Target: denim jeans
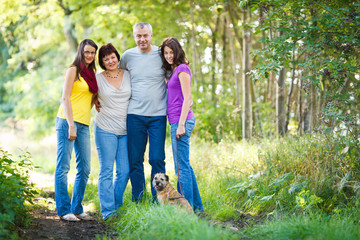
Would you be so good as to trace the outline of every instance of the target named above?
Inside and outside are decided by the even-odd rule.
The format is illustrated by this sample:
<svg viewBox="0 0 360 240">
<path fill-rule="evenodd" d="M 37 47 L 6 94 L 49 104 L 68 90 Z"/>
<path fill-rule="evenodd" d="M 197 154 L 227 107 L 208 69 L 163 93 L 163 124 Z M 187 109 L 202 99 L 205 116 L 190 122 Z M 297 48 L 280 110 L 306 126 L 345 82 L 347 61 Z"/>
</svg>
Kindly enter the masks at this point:
<svg viewBox="0 0 360 240">
<path fill-rule="evenodd" d="M 79 214 L 83 212 L 82 202 L 90 171 L 90 139 L 89 126 L 76 122 L 75 123 L 75 128 L 77 136 L 75 140 L 70 141 L 68 138 L 68 131 L 69 127 L 66 119 L 58 118 L 57 116 L 56 120 L 57 144 L 57 160 L 55 174 L 55 197 L 57 213 L 60 216 L 70 213 Z M 71 203 L 69 197 L 67 176 L 70 166 L 71 155 L 74 147 L 75 150 L 76 162 L 77 175 L 76 173 Z"/>
<path fill-rule="evenodd" d="M 103 130 L 94 124 L 94 129 L 95 141 L 97 149 L 100 169 L 99 176 L 98 188 L 101 211 L 101 213 L 104 219 L 108 218 L 114 211 L 122 206 L 123 202 L 123 196 L 129 177 L 129 166 L 127 146 L 127 135 L 117 135 Z M 115 179 L 113 179 L 113 174 L 114 162 L 116 165 L 116 172 Z"/>
<path fill-rule="evenodd" d="M 130 168 L 130 179 L 132 187 L 132 201 L 138 201 L 142 198 L 143 194 L 146 190 L 145 184 L 144 165 L 144 155 L 148 138 L 149 138 L 149 163 L 152 167 L 151 172 L 151 179 L 155 174 L 160 172 L 165 173 L 165 149 L 164 151 L 166 132 L 166 116 L 143 116 L 132 114 L 128 114 L 127 118 L 128 148 Z M 154 198 L 156 195 L 156 191 L 151 184 L 151 191 Z"/>
<path fill-rule="evenodd" d="M 194 172 L 190 164 L 189 154 L 189 150 L 190 140 L 191 133 L 195 126 L 195 118 L 191 118 L 185 122 L 185 135 L 180 138 L 177 143 L 176 136 L 176 132 L 178 127 L 178 123 L 171 124 L 171 140 L 172 144 L 173 156 L 175 168 L 175 172 L 178 177 L 177 154 L 177 146 L 178 144 L 178 156 L 179 160 L 178 162 L 179 166 L 180 182 L 181 185 L 179 186 L 179 181 L 177 181 L 177 187 L 179 192 L 184 194 L 184 196 L 188 201 L 195 211 L 203 211 L 203 206 L 200 195 Z M 180 186 L 182 187 L 180 191 Z"/>
</svg>

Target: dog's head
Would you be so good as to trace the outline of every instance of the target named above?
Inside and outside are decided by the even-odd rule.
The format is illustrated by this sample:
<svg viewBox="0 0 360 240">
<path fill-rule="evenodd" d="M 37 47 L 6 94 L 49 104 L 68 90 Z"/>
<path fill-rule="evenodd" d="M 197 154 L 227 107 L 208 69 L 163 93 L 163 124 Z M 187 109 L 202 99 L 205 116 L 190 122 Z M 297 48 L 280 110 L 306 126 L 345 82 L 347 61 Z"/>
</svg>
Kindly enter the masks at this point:
<svg viewBox="0 0 360 240">
<path fill-rule="evenodd" d="M 152 180 L 153 187 L 158 191 L 162 191 L 168 183 L 169 181 L 169 176 L 163 173 L 158 173 L 156 174 L 155 174 Z"/>
</svg>

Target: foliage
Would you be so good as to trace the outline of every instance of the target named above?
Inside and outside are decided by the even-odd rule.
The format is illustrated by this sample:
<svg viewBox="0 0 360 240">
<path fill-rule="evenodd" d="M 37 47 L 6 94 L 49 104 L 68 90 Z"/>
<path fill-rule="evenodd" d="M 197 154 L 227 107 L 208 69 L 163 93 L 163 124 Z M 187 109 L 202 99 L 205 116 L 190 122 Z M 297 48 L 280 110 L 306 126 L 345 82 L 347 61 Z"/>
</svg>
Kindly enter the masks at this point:
<svg viewBox="0 0 360 240">
<path fill-rule="evenodd" d="M 349 148 L 344 144 L 338 143 L 335 145 L 337 138 L 327 136 L 328 140 L 324 142 L 324 135 L 316 135 L 297 139 L 289 138 L 283 140 L 275 143 L 262 144 L 259 154 L 260 165 L 264 167 L 229 189 L 231 196 L 240 196 L 240 201 L 236 203 L 239 208 L 258 214 L 266 214 L 275 210 L 279 212 L 286 211 L 296 211 L 305 212 L 320 211 L 328 213 L 335 211 L 337 206 L 355 205 L 359 194 L 360 179 L 359 170 L 359 159 L 357 155 L 353 155 L 343 150 Z"/>
<path fill-rule="evenodd" d="M 319 197 L 313 194 L 311 194 L 309 190 L 302 189 L 302 191 L 297 194 L 296 199 L 296 205 L 301 208 L 304 209 L 309 210 L 307 211 L 311 210 L 311 208 L 315 206 L 316 208 L 316 205 L 323 202 L 323 200 Z"/>
<path fill-rule="evenodd" d="M 0 213 L 0 237 L 12 236 L 14 235 L 13 231 L 15 225 L 19 226 L 24 224 L 27 216 L 25 205 L 27 201 L 31 203 L 36 192 L 33 188 L 33 184 L 29 184 L 29 173 L 32 169 L 32 164 L 30 160 L 30 153 L 23 154 L 18 161 L 11 160 L 13 157 L 7 152 L 1 149 L 0 150 Z"/>
<path fill-rule="evenodd" d="M 225 231 L 219 227 L 217 227 L 200 218 L 195 215 L 191 215 L 174 206 L 168 205 L 164 207 L 157 205 L 146 203 L 136 204 L 131 202 L 126 209 L 119 212 L 120 216 L 112 219 L 112 223 L 117 229 L 122 239 L 185 239 L 237 239 L 236 235 L 229 230 Z"/>
<path fill-rule="evenodd" d="M 336 216 L 330 216 L 321 214 L 319 215 L 296 215 L 294 214 L 289 216 L 281 217 L 267 221 L 264 225 L 257 226 L 246 230 L 242 233 L 242 238 L 247 239 L 267 239 L 271 240 L 286 239 L 309 239 L 313 240 L 322 239 L 330 240 L 345 239 L 359 239 L 360 235 L 360 229 L 359 225 L 353 223 L 353 218 L 347 217 L 339 218 Z"/>
<path fill-rule="evenodd" d="M 74 50 L 70 45 L 71 40 L 78 42 L 84 38 L 92 38 L 99 46 L 106 43 L 111 42 L 116 46 L 120 53 L 131 47 L 135 46 L 132 36 L 132 25 L 140 21 L 152 22 L 154 34 L 153 44 L 159 45 L 164 37 L 171 35 L 181 38 L 182 36 L 174 33 L 186 32 L 187 25 L 183 24 L 169 26 L 163 31 L 163 20 L 176 22 L 178 17 L 182 18 L 188 4 L 180 3 L 168 4 L 168 11 L 176 12 L 180 14 L 163 14 L 163 5 L 166 1 L 145 1 L 140 4 L 136 1 L 75 1 L 69 0 L 59 1 L 55 0 L 41 1 L 13 0 L 15 1 L 5 1 L 1 5 L 0 45 L 2 50 L 0 57 L 0 72 L 3 77 L 0 83 L 0 117 L 4 118 L 16 115 L 16 120 L 25 119 L 31 119 L 28 131 L 33 136 L 42 136 L 49 133 L 58 109 L 62 88 L 65 70 L 70 64 L 74 57 Z"/>
<path fill-rule="evenodd" d="M 320 109 L 323 121 L 327 122 L 329 127 L 336 131 L 346 123 L 345 119 L 352 118 L 353 124 L 345 126 L 350 134 L 359 134 L 359 101 L 360 97 L 359 84 L 359 74 L 360 40 L 358 32 L 360 25 L 360 5 L 351 1 L 301 1 L 294 0 L 285 2 L 277 0 L 263 0 L 258 2 L 259 10 L 263 12 L 265 16 L 260 19 L 261 23 L 256 28 L 256 33 L 260 35 L 265 31 L 272 31 L 272 35 L 266 36 L 262 35 L 261 39 L 268 47 L 254 50 L 253 54 L 261 60 L 252 71 L 252 77 L 257 80 L 265 80 L 271 72 L 278 72 L 281 66 L 298 72 L 299 80 L 304 83 L 302 90 L 307 95 L 316 91 L 320 93 Z M 356 145 L 356 140 L 351 143 Z M 315 86 L 315 90 L 310 89 Z"/>
<path fill-rule="evenodd" d="M 197 138 L 193 139 L 191 147 L 192 164 L 196 175 L 206 214 L 210 221 L 222 221 L 223 225 L 248 226 L 240 229 L 233 236 L 212 234 L 222 239 L 242 238 L 247 239 L 295 239 L 297 235 L 309 239 L 319 239 L 321 235 L 326 239 L 336 239 L 340 236 L 344 236 L 348 239 L 357 239 L 359 227 L 357 223 L 359 211 L 358 188 L 357 177 L 349 178 L 344 172 L 352 169 L 344 169 L 344 156 L 334 149 L 327 148 L 322 135 L 280 139 L 243 144 L 224 141 L 218 144 L 210 143 Z M 178 213 L 178 209 L 172 207 L 164 208 L 154 205 L 148 200 L 138 204 L 131 202 L 131 189 L 129 185 L 125 193 L 123 207 L 111 221 L 111 225 L 115 226 L 125 239 L 139 239 L 145 236 L 181 239 L 205 236 L 213 230 L 200 219 L 194 220 L 192 216 L 186 214 Z M 167 158 L 167 170 L 171 180 L 177 181 L 172 167 Z M 202 228 L 201 235 L 197 235 L 201 231 L 197 228 Z M 338 225 L 344 228 L 333 227 Z"/>
<path fill-rule="evenodd" d="M 237 136 L 241 136 L 241 132 L 240 109 L 233 102 L 231 95 L 225 95 L 218 103 L 215 107 L 208 107 L 213 104 L 207 93 L 195 93 L 193 99 L 198 102 L 194 104 L 193 110 L 197 120 L 196 125 L 195 133 L 202 138 L 206 140 L 211 141 L 218 143 L 223 139 L 226 140 L 237 140 Z"/>
<path fill-rule="evenodd" d="M 125 239 L 143 239 L 143 236 L 160 237 L 189 239 L 212 235 L 220 239 L 296 239 L 297 235 L 309 239 L 335 239 L 342 235 L 344 239 L 357 239 L 359 230 L 358 222 L 360 205 L 359 194 L 358 158 L 354 158 L 342 149 L 347 147 L 338 143 L 338 149 L 334 144 L 336 139 L 328 135 L 329 140 L 324 141 L 325 134 L 318 135 L 265 140 L 263 139 L 251 142 L 233 142 L 224 140 L 217 144 L 195 137 L 191 141 L 191 163 L 196 176 L 205 209 L 204 218 L 200 218 L 186 214 L 173 207 L 163 208 L 153 204 L 148 200 L 138 204 L 131 202 L 131 184 L 126 188 L 123 206 L 112 220 L 106 222 L 113 225 Z M 86 211 L 97 211 L 100 218 L 100 209 L 97 188 L 97 183 L 99 167 L 96 155 L 96 148 L 92 148 L 92 169 L 83 202 Z M 166 169 L 172 183 L 176 182 L 170 142 L 166 142 Z M 48 140 L 34 145 L 30 148 L 38 155 L 52 143 Z M 148 194 L 151 168 L 146 154 L 144 161 Z M 72 180 L 76 173 L 74 160 L 68 177 Z M 238 227 L 239 231 L 230 234 L 227 230 L 227 225 Z M 47 161 L 56 152 L 50 149 L 45 152 Z M 28 142 L 27 138 L 15 141 L 16 146 L 23 146 L 22 141 Z M 214 227 L 213 222 L 221 222 L 224 228 Z M 56 161 L 50 161 L 54 166 Z M 39 169 L 45 172 L 49 170 Z"/>
<path fill-rule="evenodd" d="M 246 26 L 254 32 L 252 44 L 252 73 L 254 89 L 252 104 L 254 131 L 259 136 L 273 136 L 276 128 L 274 85 L 270 86 L 269 76 L 278 72 L 282 65 L 288 70 L 296 69 L 297 81 L 303 83 L 295 91 L 292 101 L 300 94 L 311 93 L 311 87 L 316 87 L 319 94 L 319 111 L 323 111 L 322 120 L 334 131 L 342 129 L 346 117 L 354 119 L 354 124 L 349 126 L 354 135 L 359 132 L 359 70 L 358 66 L 359 52 L 359 5 L 350 1 L 301 1 L 293 0 L 285 2 L 278 0 L 244 1 L 208 1 L 202 0 L 194 2 L 182 1 L 146 0 L 140 4 L 136 1 L 98 1 L 50 0 L 46 1 L 6 0 L 1 6 L 0 46 L 2 50 L 0 56 L 0 72 L 3 77 L 0 83 L 0 118 L 13 117 L 17 119 L 30 119 L 28 130 L 32 136 L 43 135 L 51 131 L 58 107 L 65 69 L 71 62 L 74 56 L 74 46 L 70 43 L 77 42 L 84 38 L 92 38 L 99 45 L 111 42 L 116 46 L 120 53 L 135 45 L 132 36 L 132 25 L 140 21 L 150 22 L 153 26 L 153 43 L 158 46 L 164 37 L 173 36 L 179 38 L 192 65 L 194 109 L 197 119 L 199 137 L 216 142 L 240 139 L 242 130 L 241 109 L 241 93 L 242 63 L 242 10 L 250 6 L 251 15 Z M 290 109 L 292 126 L 299 124 L 297 111 Z M 289 89 L 289 80 L 284 87 Z M 237 84 L 240 89 L 237 97 Z M 308 102 L 310 96 L 304 95 Z M 350 145 L 357 145 L 354 140 Z M 230 48 L 230 38 L 233 43 Z"/>
</svg>

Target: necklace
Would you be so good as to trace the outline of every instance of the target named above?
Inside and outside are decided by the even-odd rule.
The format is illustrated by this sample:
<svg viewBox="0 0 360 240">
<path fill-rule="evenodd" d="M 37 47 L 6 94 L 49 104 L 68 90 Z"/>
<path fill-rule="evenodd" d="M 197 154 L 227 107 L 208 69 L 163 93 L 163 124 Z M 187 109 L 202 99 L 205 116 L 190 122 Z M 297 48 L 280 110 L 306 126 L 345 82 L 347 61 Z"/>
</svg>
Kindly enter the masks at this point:
<svg viewBox="0 0 360 240">
<path fill-rule="evenodd" d="M 117 73 L 115 76 L 111 76 L 108 72 L 109 71 L 105 71 L 105 73 L 106 77 L 116 79 L 114 78 L 118 78 L 118 76 L 119 76 L 121 71 L 119 69 Z"/>
</svg>

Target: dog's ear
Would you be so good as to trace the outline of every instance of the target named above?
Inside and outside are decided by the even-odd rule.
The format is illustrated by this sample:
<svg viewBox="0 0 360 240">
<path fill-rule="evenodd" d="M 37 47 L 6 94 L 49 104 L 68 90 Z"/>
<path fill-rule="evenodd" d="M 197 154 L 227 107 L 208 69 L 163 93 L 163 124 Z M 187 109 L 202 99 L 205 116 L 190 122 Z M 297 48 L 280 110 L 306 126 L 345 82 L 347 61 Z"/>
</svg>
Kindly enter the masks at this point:
<svg viewBox="0 0 360 240">
<path fill-rule="evenodd" d="M 169 178 L 168 175 L 165 174 L 166 181 L 169 182 Z"/>
</svg>

